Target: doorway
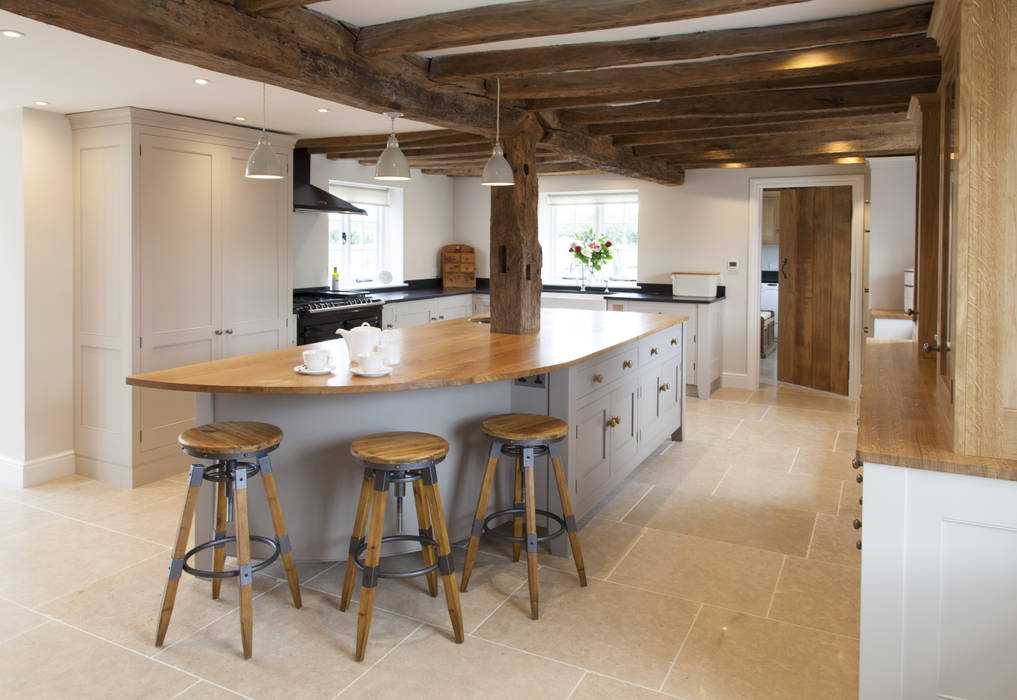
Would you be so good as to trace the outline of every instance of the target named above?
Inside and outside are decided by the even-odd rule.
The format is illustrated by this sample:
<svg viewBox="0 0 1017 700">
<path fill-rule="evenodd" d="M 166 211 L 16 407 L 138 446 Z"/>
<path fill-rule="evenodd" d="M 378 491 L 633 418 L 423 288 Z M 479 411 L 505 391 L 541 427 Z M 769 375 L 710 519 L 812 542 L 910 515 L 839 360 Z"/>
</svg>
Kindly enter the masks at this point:
<svg viewBox="0 0 1017 700">
<path fill-rule="evenodd" d="M 861 273 L 864 206 L 864 175 L 751 179 L 750 184 L 750 242 L 748 271 L 757 276 L 748 285 L 748 389 L 776 380 L 857 397 L 860 389 L 862 305 Z M 764 244 L 764 229 L 772 226 L 771 213 L 763 214 L 778 190 L 786 221 L 777 220 L 778 238 L 770 231 Z M 764 320 L 760 310 L 774 310 L 773 331 L 776 347 L 767 352 Z M 779 274 L 777 303 L 764 289 L 764 271 L 768 279 Z M 774 253 L 777 257 L 777 271 L 772 270 Z M 841 222 L 835 233 L 834 216 Z"/>
</svg>

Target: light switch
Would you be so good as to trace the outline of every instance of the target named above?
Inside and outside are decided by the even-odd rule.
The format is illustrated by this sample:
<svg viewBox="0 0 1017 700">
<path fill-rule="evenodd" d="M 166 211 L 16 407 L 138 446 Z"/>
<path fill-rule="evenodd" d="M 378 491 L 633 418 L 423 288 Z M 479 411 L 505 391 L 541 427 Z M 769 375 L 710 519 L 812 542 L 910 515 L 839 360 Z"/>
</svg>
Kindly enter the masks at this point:
<svg viewBox="0 0 1017 700">
<path fill-rule="evenodd" d="M 735 259 L 727 260 L 727 269 L 729 272 L 736 273 L 739 268 L 739 261 Z"/>
</svg>

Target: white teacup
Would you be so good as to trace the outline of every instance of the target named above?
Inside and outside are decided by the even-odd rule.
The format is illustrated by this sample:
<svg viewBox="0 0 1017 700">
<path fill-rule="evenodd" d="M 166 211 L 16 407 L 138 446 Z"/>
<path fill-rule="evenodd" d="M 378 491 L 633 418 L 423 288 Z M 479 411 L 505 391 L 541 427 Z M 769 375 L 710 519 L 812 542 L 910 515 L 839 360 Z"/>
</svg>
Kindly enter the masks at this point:
<svg viewBox="0 0 1017 700">
<path fill-rule="evenodd" d="M 379 371 L 383 365 L 383 357 L 381 353 L 377 352 L 370 352 L 368 353 L 361 353 L 358 357 L 359 366 L 362 371 L 371 372 Z"/>
<path fill-rule="evenodd" d="M 321 370 L 328 367 L 331 359 L 330 354 L 327 350 L 319 349 L 304 350 L 302 355 L 305 368 L 312 370 Z"/>
<path fill-rule="evenodd" d="M 378 350 L 381 354 L 384 360 L 385 365 L 391 366 L 399 364 L 401 357 L 400 346 L 396 344 L 390 344 L 386 343 L 378 346 Z"/>
</svg>

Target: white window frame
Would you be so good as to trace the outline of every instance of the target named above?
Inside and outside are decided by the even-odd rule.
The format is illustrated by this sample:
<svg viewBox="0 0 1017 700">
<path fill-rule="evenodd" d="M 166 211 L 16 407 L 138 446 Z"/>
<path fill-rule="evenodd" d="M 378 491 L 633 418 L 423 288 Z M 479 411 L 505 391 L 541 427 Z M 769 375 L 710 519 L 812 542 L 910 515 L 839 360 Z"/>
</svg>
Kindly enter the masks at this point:
<svg viewBox="0 0 1017 700">
<path fill-rule="evenodd" d="M 403 190 L 399 188 L 379 187 L 352 182 L 330 181 L 330 192 L 362 208 L 372 207 L 377 210 L 378 230 L 376 238 L 379 269 L 369 277 L 363 273 L 358 277 L 352 277 L 349 268 L 350 250 L 348 245 L 342 245 L 339 264 L 340 286 L 344 289 L 391 287 L 403 286 Z M 337 222 L 346 231 L 358 214 L 330 213 L 328 217 L 329 231 Z M 333 268 L 337 263 L 329 233 L 328 243 L 329 247 L 327 275 L 330 280 Z M 392 280 L 386 284 L 381 281 L 378 274 L 383 268 L 392 274 Z"/>
</svg>

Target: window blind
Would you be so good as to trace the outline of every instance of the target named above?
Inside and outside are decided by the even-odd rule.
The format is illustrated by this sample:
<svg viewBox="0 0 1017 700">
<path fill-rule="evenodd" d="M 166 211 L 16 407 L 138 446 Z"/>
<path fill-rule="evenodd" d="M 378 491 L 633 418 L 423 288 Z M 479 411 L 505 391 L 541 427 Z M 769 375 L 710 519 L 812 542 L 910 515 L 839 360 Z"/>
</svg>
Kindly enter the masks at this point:
<svg viewBox="0 0 1017 700">
<path fill-rule="evenodd" d="M 553 206 L 593 204 L 638 204 L 638 191 L 631 191 L 572 192 L 566 193 L 551 193 L 547 195 L 549 205 Z"/>
<path fill-rule="evenodd" d="M 354 204 L 365 204 L 379 206 L 390 206 L 390 193 L 388 188 L 364 186 L 342 183 L 330 183 L 329 189 L 330 193 L 347 201 Z"/>
</svg>

